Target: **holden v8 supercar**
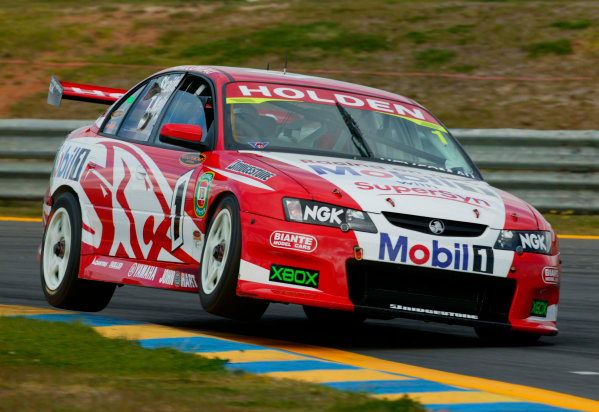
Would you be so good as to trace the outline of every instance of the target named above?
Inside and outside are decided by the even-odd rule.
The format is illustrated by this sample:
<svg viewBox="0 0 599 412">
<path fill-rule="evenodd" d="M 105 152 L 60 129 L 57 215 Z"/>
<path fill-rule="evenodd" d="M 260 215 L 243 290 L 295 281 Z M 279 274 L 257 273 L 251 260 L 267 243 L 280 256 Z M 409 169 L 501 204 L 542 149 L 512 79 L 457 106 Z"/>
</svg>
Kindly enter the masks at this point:
<svg viewBox="0 0 599 412">
<path fill-rule="evenodd" d="M 98 312 L 108 304 L 116 285 L 136 285 L 198 293 L 205 311 L 230 318 L 257 319 L 271 302 L 301 304 L 309 318 L 332 321 L 403 317 L 473 326 L 482 337 L 532 340 L 555 333 L 561 269 L 557 238 L 550 225 L 533 207 L 512 195 L 489 186 L 459 144 L 433 115 L 409 98 L 363 86 L 297 74 L 225 67 L 183 66 L 161 71 L 127 91 L 51 80 L 48 102 L 59 106 L 61 98 L 113 104 L 93 125 L 73 131 L 58 151 L 44 203 L 44 234 L 40 251 L 42 286 L 49 304 L 63 308 Z"/>
</svg>

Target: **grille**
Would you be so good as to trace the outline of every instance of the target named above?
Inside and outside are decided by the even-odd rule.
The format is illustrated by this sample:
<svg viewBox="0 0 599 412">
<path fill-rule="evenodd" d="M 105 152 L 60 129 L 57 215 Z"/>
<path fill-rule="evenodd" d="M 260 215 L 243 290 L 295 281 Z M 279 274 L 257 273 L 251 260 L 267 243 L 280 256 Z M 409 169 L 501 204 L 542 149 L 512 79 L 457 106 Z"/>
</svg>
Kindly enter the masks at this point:
<svg viewBox="0 0 599 412">
<path fill-rule="evenodd" d="M 437 218 L 387 212 L 383 212 L 383 214 L 391 224 L 403 228 L 424 233 L 431 234 L 428 223 Z M 476 237 L 482 235 L 488 226 L 480 224 L 441 219 L 436 219 L 442 221 L 445 225 L 445 229 L 443 233 L 437 236 Z"/>
<path fill-rule="evenodd" d="M 508 323 L 508 316 L 516 286 L 516 279 L 500 278 L 427 268 L 378 262 L 348 260 L 346 265 L 350 299 L 355 305 L 369 308 L 390 310 L 390 304 L 479 316 L 477 320 Z"/>
</svg>

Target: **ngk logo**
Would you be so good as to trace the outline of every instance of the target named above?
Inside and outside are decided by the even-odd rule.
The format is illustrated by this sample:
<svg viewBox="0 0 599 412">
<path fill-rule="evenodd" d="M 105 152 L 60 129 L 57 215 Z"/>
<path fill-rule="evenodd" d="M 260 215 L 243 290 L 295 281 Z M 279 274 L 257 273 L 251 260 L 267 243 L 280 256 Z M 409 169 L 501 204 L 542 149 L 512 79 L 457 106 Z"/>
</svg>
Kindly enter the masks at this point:
<svg viewBox="0 0 599 412">
<path fill-rule="evenodd" d="M 548 252 L 547 243 L 547 239 L 545 235 L 541 234 L 529 233 L 524 234 L 520 234 L 520 239 L 522 247 L 526 250 L 532 250 L 537 251 Z"/>
<path fill-rule="evenodd" d="M 306 206 L 304 212 L 303 220 L 308 221 L 312 220 L 324 223 L 328 223 L 332 224 L 341 225 L 342 223 L 341 217 L 345 210 L 334 207 L 320 206 L 316 205 L 314 206 Z"/>
<path fill-rule="evenodd" d="M 493 249 L 491 247 L 456 243 L 448 247 L 442 247 L 437 240 L 433 240 L 432 247 L 425 245 L 411 242 L 409 238 L 405 236 L 399 236 L 396 240 L 392 240 L 388 233 L 381 233 L 380 237 L 379 260 L 404 263 L 440 268 L 444 269 L 466 271 L 471 271 L 483 273 L 493 273 L 494 263 Z"/>
</svg>

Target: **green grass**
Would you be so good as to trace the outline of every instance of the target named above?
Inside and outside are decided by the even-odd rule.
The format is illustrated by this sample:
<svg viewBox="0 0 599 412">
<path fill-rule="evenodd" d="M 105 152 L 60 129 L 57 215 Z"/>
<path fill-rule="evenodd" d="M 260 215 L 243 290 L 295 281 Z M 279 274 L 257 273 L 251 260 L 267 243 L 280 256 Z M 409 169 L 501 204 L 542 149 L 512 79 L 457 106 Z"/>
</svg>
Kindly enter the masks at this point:
<svg viewBox="0 0 599 412">
<path fill-rule="evenodd" d="M 591 21 L 588 19 L 576 19 L 578 20 L 564 21 L 558 21 L 551 24 L 552 27 L 568 30 L 579 30 L 587 28 L 591 25 Z"/>
<path fill-rule="evenodd" d="M 241 64 L 251 58 L 269 55 L 283 55 L 287 47 L 292 58 L 298 58 L 303 61 L 310 60 L 317 61 L 330 56 L 344 55 L 349 49 L 353 52 L 369 52 L 388 49 L 389 45 L 384 36 L 370 33 L 344 29 L 337 23 L 323 21 L 302 25 L 290 25 L 286 23 L 274 27 L 258 30 L 245 35 L 236 35 L 217 41 L 209 42 L 203 39 L 184 48 L 180 53 L 180 57 L 189 58 L 201 56 L 207 64 L 217 64 L 223 60 L 229 64 Z M 169 44 L 184 37 L 186 33 L 180 33 L 179 37 L 169 36 Z"/>
<path fill-rule="evenodd" d="M 426 68 L 432 66 L 438 66 L 448 62 L 455 58 L 456 54 L 453 50 L 447 50 L 432 48 L 416 51 L 414 54 L 416 61 L 418 67 Z"/>
<path fill-rule="evenodd" d="M 5 200 L 0 200 L 0 217 L 14 217 L 37 218 L 41 219 L 42 215 L 42 200 L 38 201 L 27 201 Z"/>
<path fill-rule="evenodd" d="M 374 400 L 362 394 L 338 391 L 322 386 L 287 380 L 279 380 L 226 370 L 221 360 L 212 360 L 166 348 L 151 350 L 141 348 L 137 343 L 118 339 L 109 339 L 102 337 L 89 327 L 78 324 L 55 323 L 19 318 L 0 318 L 0 411 L 111 411 L 115 412 L 136 410 L 153 411 L 262 411 L 266 410 L 313 411 L 373 411 L 423 412 L 421 405 L 407 398 L 394 401 Z"/>
<path fill-rule="evenodd" d="M 565 55 L 573 53 L 570 41 L 567 39 L 559 39 L 557 40 L 536 42 L 530 44 L 523 47 L 523 50 L 528 52 L 528 57 L 537 57 L 550 54 Z"/>
<path fill-rule="evenodd" d="M 557 233 L 563 235 L 584 235 L 599 236 L 599 215 L 576 215 L 572 214 L 544 213 L 544 216 L 549 222 Z"/>
<path fill-rule="evenodd" d="M 577 2 L 574 8 L 569 0 L 552 0 L 551 6 L 534 0 L 488 1 L 425 0 L 417 2 L 405 0 L 340 1 L 304 0 L 251 2 L 239 0 L 204 2 L 177 0 L 144 0 L 70 1 L 0 0 L 0 58 L 61 62 L 78 61 L 89 65 L 73 68 L 4 64 L 0 66 L 0 93 L 11 98 L 0 102 L 0 117 L 83 118 L 95 117 L 100 109 L 94 105 L 66 102 L 60 108 L 48 107 L 45 102 L 49 75 L 56 72 L 62 80 L 127 88 L 161 68 L 184 64 L 240 65 L 246 67 L 281 69 L 285 58 L 285 48 L 289 49 L 289 71 L 310 74 L 310 70 L 325 69 L 343 72 L 329 77 L 384 89 L 415 99 L 429 108 L 450 128 L 470 128 L 595 129 L 599 103 L 593 92 L 599 88 L 596 65 L 599 54 L 599 36 L 592 18 L 599 13 L 599 3 L 591 0 Z M 383 72 L 470 73 L 475 66 L 477 76 L 502 77 L 590 77 L 584 81 L 542 82 L 522 82 L 372 75 L 357 72 Z M 140 68 L 102 67 L 96 63 L 137 64 Z"/>
</svg>

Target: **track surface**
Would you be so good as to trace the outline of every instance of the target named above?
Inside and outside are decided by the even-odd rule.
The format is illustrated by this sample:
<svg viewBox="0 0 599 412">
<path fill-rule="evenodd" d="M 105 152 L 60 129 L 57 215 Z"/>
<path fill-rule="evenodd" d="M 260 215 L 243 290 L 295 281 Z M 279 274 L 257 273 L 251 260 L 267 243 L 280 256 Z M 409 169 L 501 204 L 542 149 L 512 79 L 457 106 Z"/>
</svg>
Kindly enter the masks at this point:
<svg viewBox="0 0 599 412">
<path fill-rule="evenodd" d="M 562 292 L 559 306 L 558 325 L 561 333 L 556 337 L 543 337 L 537 345 L 529 347 L 496 347 L 482 346 L 470 328 L 404 320 L 382 321 L 369 321 L 353 330 L 321 330 L 306 320 L 300 307 L 293 305 L 272 304 L 260 323 L 246 324 L 218 318 L 202 312 L 197 295 L 130 286 L 117 289 L 109 307 L 100 313 L 107 316 L 216 331 L 224 331 L 254 336 L 279 339 L 336 348 L 393 361 L 451 372 L 542 388 L 592 399 L 599 401 L 599 240 L 562 239 L 561 243 L 563 266 Z M 40 287 L 37 251 L 42 232 L 41 223 L 11 222 L 0 222 L 0 303 L 48 307 Z M 574 371 L 596 372 L 590 375 L 573 374 Z"/>
</svg>

